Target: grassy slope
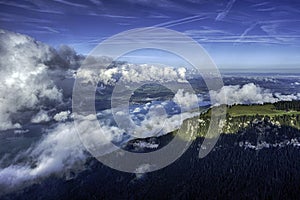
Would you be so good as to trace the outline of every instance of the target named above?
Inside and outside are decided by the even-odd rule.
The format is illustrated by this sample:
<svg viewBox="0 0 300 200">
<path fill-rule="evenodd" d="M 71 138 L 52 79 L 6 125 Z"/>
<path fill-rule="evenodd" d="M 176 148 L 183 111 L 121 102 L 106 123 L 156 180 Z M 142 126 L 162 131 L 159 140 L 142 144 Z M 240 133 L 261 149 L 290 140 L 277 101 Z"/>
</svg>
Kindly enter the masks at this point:
<svg viewBox="0 0 300 200">
<path fill-rule="evenodd" d="M 262 105 L 234 105 L 228 108 L 227 111 L 228 115 L 231 117 L 250 116 L 257 116 L 255 115 L 264 116 L 271 116 L 269 117 L 288 115 L 300 115 L 300 111 L 290 111 L 280 110 L 276 110 L 274 105 L 270 104 L 266 104 Z M 203 115 L 203 116 L 210 117 L 210 109 L 208 112 Z"/>
<path fill-rule="evenodd" d="M 242 128 L 245 128 L 250 125 L 253 120 L 257 119 L 257 115 L 261 119 L 268 116 L 271 122 L 278 125 L 282 125 L 291 126 L 300 129 L 300 122 L 297 122 L 297 116 L 300 116 L 300 111 L 294 111 L 276 110 L 274 105 L 270 104 L 265 104 L 263 105 L 235 105 L 228 107 L 227 112 L 226 122 L 223 128 L 223 133 L 235 133 Z M 201 114 L 200 116 L 185 120 L 182 127 L 185 133 L 182 133 L 182 137 L 188 137 L 183 134 L 191 133 L 189 129 L 194 126 L 195 127 L 199 125 L 199 128 L 196 130 L 194 130 L 192 135 L 196 136 L 205 136 L 207 132 L 210 123 L 211 109 L 210 109 L 205 113 Z M 201 121 L 199 124 L 197 121 Z"/>
<path fill-rule="evenodd" d="M 267 105 L 235 105 L 228 109 L 228 114 L 233 117 L 244 116 L 253 116 L 257 115 L 266 116 L 270 116 L 270 117 L 274 116 L 289 115 L 293 115 L 300 114 L 300 112 L 294 111 L 287 111 L 289 112 L 282 110 L 276 110 L 274 105 L 270 104 L 265 104 Z"/>
</svg>

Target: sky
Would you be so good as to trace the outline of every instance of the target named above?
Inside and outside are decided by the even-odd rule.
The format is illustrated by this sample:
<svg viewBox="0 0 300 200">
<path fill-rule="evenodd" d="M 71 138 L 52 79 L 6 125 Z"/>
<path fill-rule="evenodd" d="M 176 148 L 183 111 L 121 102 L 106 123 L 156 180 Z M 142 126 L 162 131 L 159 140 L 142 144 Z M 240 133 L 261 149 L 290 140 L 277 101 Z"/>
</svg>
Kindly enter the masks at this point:
<svg viewBox="0 0 300 200">
<path fill-rule="evenodd" d="M 155 26 L 167 28 L 181 32 L 191 37 L 201 44 L 220 68 L 239 68 L 272 69 L 276 68 L 299 69 L 300 61 L 300 1 L 296 0 L 279 1 L 273 0 L 267 1 L 241 0 L 187 0 L 183 1 L 167 0 L 125 0 L 121 1 L 115 0 L 93 0 L 79 1 L 63 0 L 43 1 L 39 0 L 9 1 L 1 0 L 0 5 L 0 28 L 25 34 L 55 47 L 66 44 L 72 47 L 81 54 L 87 54 L 103 40 L 123 31 L 138 28 Z"/>
</svg>

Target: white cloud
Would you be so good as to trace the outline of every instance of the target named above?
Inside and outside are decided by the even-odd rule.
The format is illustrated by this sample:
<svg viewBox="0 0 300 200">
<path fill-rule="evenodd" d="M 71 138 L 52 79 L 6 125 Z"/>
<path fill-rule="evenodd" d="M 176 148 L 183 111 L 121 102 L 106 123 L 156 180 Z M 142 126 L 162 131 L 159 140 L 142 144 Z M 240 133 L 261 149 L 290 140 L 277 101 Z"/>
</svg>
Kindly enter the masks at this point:
<svg viewBox="0 0 300 200">
<path fill-rule="evenodd" d="M 4 187 L 13 187 L 20 184 L 24 183 L 26 181 L 30 181 L 53 174 L 63 175 L 67 171 L 70 169 L 76 169 L 76 167 L 82 164 L 86 157 L 84 153 L 84 149 L 76 133 L 73 123 L 68 123 L 64 124 L 61 124 L 54 129 L 49 131 L 49 133 L 43 138 L 41 142 L 26 151 L 23 156 L 25 156 L 27 163 L 20 164 L 14 164 L 6 168 L 0 170 L 0 185 Z"/>
<path fill-rule="evenodd" d="M 47 122 L 51 120 L 51 119 L 48 115 L 47 111 L 41 110 L 31 119 L 32 124 L 33 123 L 36 123 Z"/>
<path fill-rule="evenodd" d="M 54 174 L 60 176 L 65 176 L 71 171 L 76 172 L 84 169 L 83 163 L 84 164 L 88 155 L 77 133 L 77 128 L 88 131 L 88 140 L 92 142 L 97 141 L 100 148 L 104 146 L 102 154 L 106 154 L 116 149 L 107 149 L 105 145 L 109 144 L 113 140 L 117 141 L 124 132 L 116 127 L 105 126 L 103 123 L 101 127 L 106 136 L 103 137 L 99 136 L 99 131 L 96 127 L 92 126 L 93 122 L 90 118 L 90 116 L 83 117 L 76 128 L 73 122 L 60 123 L 53 129 L 47 130 L 44 137 L 35 145 L 31 147 L 24 152 L 17 155 L 17 159 L 22 157 L 25 162 L 21 163 L 17 161 L 6 168 L 0 168 L 0 186 L 7 189 L 13 189 L 26 183 L 30 184 L 30 183 Z"/>
<path fill-rule="evenodd" d="M 274 94 L 270 91 L 254 84 L 255 83 L 249 83 L 242 86 L 238 85 L 233 85 L 225 86 L 224 85 L 220 91 L 210 91 L 211 98 L 213 104 L 217 103 L 218 104 L 223 104 L 227 103 L 228 105 L 239 104 L 244 104 L 255 103 L 259 104 L 266 103 L 266 102 L 273 103 L 279 101 L 289 101 L 299 99 L 300 94 L 282 95 L 284 94 L 276 93 Z"/>
<path fill-rule="evenodd" d="M 42 100 L 58 101 L 62 101 L 62 94 L 48 75 L 48 68 L 47 63 L 50 62 L 54 54 L 54 50 L 48 46 L 37 41 L 27 36 L 1 30 L 0 37 L 1 42 L 0 47 L 1 51 L 0 54 L 2 59 L 0 61 L 0 74 L 2 78 L 0 80 L 0 130 L 19 127 L 21 126 L 20 124 L 13 122 L 12 115 L 20 110 L 33 109 L 42 103 Z"/>
<path fill-rule="evenodd" d="M 157 105 L 152 105 L 149 103 L 144 106 L 143 110 L 148 110 L 148 113 L 144 115 L 144 120 L 141 121 L 139 125 L 136 126 L 134 130 L 130 130 L 135 136 L 140 138 L 144 138 L 163 135 L 171 132 L 175 130 L 179 129 L 185 119 L 190 118 L 199 114 L 196 110 L 193 112 L 189 112 L 193 109 L 197 109 L 199 100 L 196 95 L 185 91 L 183 89 L 179 89 L 172 100 L 179 105 L 181 109 L 181 113 L 170 116 L 167 115 L 162 105 L 166 104 L 166 102 L 162 102 L 161 104 Z M 136 113 L 135 110 L 141 110 L 140 108 L 133 110 L 133 113 Z M 135 116 L 130 116 L 133 117 Z"/>
<path fill-rule="evenodd" d="M 154 144 L 152 143 L 141 141 L 140 141 L 133 143 L 134 148 L 135 147 L 138 147 L 143 149 L 146 148 L 150 149 L 154 149 L 158 148 L 159 144 L 155 144 L 154 142 Z"/>
<path fill-rule="evenodd" d="M 198 103 L 199 101 L 196 95 L 194 94 L 188 93 L 190 92 L 186 92 L 182 89 L 179 89 L 175 95 L 174 98 L 174 102 L 180 105 L 182 111 L 186 111 L 190 109 L 194 109 L 198 107 Z"/>
<path fill-rule="evenodd" d="M 128 83 L 137 83 L 149 81 L 157 82 L 161 83 L 168 82 L 186 82 L 185 78 L 187 70 L 183 67 L 177 68 L 166 66 L 162 66 L 147 64 L 120 64 L 116 67 L 105 69 L 99 67 L 99 69 L 90 69 L 92 68 L 86 69 L 80 68 L 77 73 L 77 77 L 82 79 L 82 81 L 87 83 L 89 82 L 94 83 L 102 82 L 106 85 L 114 85 L 119 79 L 121 77 L 123 82 Z M 107 61 L 102 61 L 102 63 L 109 62 Z"/>
<path fill-rule="evenodd" d="M 122 66 L 120 71 L 119 72 L 122 76 L 122 80 L 125 82 L 138 82 L 136 83 L 147 81 L 154 81 L 163 82 L 176 81 L 181 78 L 184 77 L 185 72 L 182 68 L 178 71 L 177 72 L 176 68 L 164 66 L 164 67 L 152 65 L 144 64 L 140 65 L 129 64 Z"/>
<path fill-rule="evenodd" d="M 179 68 L 177 69 L 179 70 L 177 70 L 180 77 L 180 78 L 185 79 L 185 74 L 187 70 L 185 68 L 181 67 Z"/>
<path fill-rule="evenodd" d="M 215 20 L 218 21 L 222 20 L 227 16 L 236 0 L 230 0 L 226 6 L 226 7 L 223 11 L 218 14 Z"/>
<path fill-rule="evenodd" d="M 154 166 L 150 164 L 144 164 L 140 165 L 137 169 L 136 167 L 135 174 L 136 172 L 136 177 L 137 179 L 142 178 L 144 174 L 150 171 L 151 171 L 151 170 Z"/>
<path fill-rule="evenodd" d="M 53 119 L 59 122 L 61 122 L 66 121 L 69 117 L 71 113 L 70 111 L 61 111 L 61 112 L 54 115 Z"/>
</svg>

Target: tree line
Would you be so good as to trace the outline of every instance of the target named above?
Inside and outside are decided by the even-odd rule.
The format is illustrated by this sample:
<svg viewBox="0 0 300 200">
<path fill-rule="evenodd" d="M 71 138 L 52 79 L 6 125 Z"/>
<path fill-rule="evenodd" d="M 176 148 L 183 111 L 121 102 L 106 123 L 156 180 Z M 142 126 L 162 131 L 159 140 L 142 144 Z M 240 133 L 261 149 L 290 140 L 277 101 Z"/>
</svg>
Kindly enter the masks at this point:
<svg viewBox="0 0 300 200">
<path fill-rule="evenodd" d="M 294 101 L 282 101 L 274 103 L 275 108 L 278 110 L 284 110 L 288 111 L 292 110 L 296 111 L 300 111 L 300 101 L 296 100 L 292 100 Z"/>
</svg>

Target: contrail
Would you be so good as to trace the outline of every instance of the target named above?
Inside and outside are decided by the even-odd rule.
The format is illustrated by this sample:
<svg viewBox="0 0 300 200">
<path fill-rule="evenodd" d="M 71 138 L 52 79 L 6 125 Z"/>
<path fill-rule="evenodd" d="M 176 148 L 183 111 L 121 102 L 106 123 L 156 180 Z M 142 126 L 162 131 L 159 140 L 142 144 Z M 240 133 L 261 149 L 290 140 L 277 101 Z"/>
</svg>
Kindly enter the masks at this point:
<svg viewBox="0 0 300 200">
<path fill-rule="evenodd" d="M 225 9 L 220 13 L 218 14 L 215 20 L 218 21 L 219 21 L 225 18 L 228 14 L 236 0 L 230 0 L 227 5 Z"/>
<path fill-rule="evenodd" d="M 192 16 L 180 19 L 170 21 L 162 23 L 155 25 L 153 26 L 156 27 L 167 27 L 176 26 L 181 24 L 188 23 L 195 21 L 201 20 L 206 18 L 208 18 L 202 15 L 194 15 L 196 16 Z"/>
</svg>

